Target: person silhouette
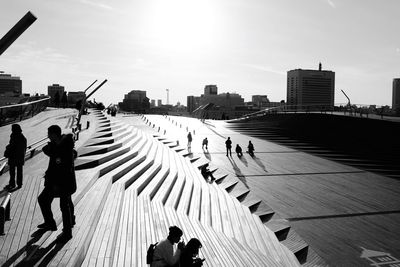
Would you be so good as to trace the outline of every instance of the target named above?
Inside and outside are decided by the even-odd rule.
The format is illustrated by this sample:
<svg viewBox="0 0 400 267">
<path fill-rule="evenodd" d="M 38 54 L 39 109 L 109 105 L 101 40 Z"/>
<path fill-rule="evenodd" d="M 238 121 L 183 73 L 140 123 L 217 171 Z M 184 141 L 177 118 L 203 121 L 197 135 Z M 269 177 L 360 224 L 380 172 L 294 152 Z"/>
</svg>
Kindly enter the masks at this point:
<svg viewBox="0 0 400 267">
<path fill-rule="evenodd" d="M 255 150 L 253 145 L 251 141 L 249 141 L 248 147 L 248 151 L 249 155 L 253 157 L 254 155 L 254 150 Z"/>
<path fill-rule="evenodd" d="M 201 173 L 204 178 L 204 179 L 208 181 L 208 177 L 212 178 L 211 179 L 211 182 L 215 181 L 215 178 L 212 173 L 207 167 L 207 165 L 203 165 L 201 168 Z"/>
<path fill-rule="evenodd" d="M 190 131 L 187 136 L 188 142 L 187 146 L 189 151 L 191 148 L 192 136 Z"/>
<path fill-rule="evenodd" d="M 50 141 L 43 149 L 44 154 L 49 156 L 49 164 L 45 174 L 44 188 L 38 198 L 38 202 L 44 219 L 44 223 L 38 225 L 37 227 L 44 230 L 49 230 L 54 231 L 58 229 L 52 213 L 51 204 L 54 198 L 60 198 L 60 207 L 62 215 L 63 227 L 62 233 L 59 237 L 59 241 L 66 241 L 72 238 L 72 228 L 75 223 L 74 208 L 71 196 L 77 190 L 74 166 L 74 160 L 76 156 L 76 152 L 74 148 L 73 134 L 61 135 L 61 128 L 57 125 L 53 125 L 48 128 L 48 136 Z"/>
<path fill-rule="evenodd" d="M 232 155 L 231 149 L 232 145 L 232 140 L 231 142 L 230 138 L 229 136 L 225 143 L 226 145 L 226 156 L 228 156 L 228 152 L 231 157 Z"/>
<path fill-rule="evenodd" d="M 208 141 L 207 137 L 203 139 L 202 146 L 202 148 L 203 150 L 205 145 L 206 149 L 207 151 L 208 149 Z"/>
<path fill-rule="evenodd" d="M 237 155 L 239 158 L 243 156 L 242 149 L 238 143 L 235 150 L 237 154 Z"/>
<path fill-rule="evenodd" d="M 202 246 L 201 242 L 196 238 L 191 238 L 193 239 L 190 239 L 186 246 L 183 250 L 181 254 L 180 261 L 180 267 L 198 267 L 202 266 L 205 259 L 202 259 L 198 258 L 199 250 Z"/>
<path fill-rule="evenodd" d="M 183 234 L 182 230 L 176 226 L 170 226 L 169 229 L 169 233 L 167 238 L 159 242 L 155 247 L 153 255 L 153 259 L 150 266 L 155 267 L 176 266 L 180 259 L 181 253 L 185 246 L 184 242 L 179 242 Z M 178 244 L 175 253 L 174 250 L 174 244 Z"/>
<path fill-rule="evenodd" d="M 25 157 L 27 146 L 27 141 L 25 137 L 22 133 L 21 127 L 17 124 L 13 124 L 11 128 L 12 134 L 11 132 L 9 144 L 6 147 L 4 155 L 8 159 L 9 171 L 10 175 L 9 184 L 4 189 L 10 190 L 14 189 L 17 184 L 17 188 L 21 188 L 23 183 L 23 166 L 25 161 Z M 15 177 L 17 173 L 17 183 L 15 183 Z"/>
</svg>

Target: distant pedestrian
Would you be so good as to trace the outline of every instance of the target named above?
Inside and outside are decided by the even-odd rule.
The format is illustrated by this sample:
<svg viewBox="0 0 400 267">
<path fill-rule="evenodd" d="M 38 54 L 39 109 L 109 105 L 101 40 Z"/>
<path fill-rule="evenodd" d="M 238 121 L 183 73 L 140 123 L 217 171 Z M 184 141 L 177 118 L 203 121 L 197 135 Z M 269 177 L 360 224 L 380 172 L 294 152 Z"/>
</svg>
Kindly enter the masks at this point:
<svg viewBox="0 0 400 267">
<path fill-rule="evenodd" d="M 190 151 L 191 148 L 192 136 L 190 131 L 187 136 L 188 144 L 187 146 Z"/>
<path fill-rule="evenodd" d="M 150 266 L 155 267 L 175 266 L 178 264 L 181 254 L 181 253 L 185 246 L 184 242 L 179 242 L 183 234 L 182 230 L 176 226 L 171 226 L 173 227 L 169 227 L 169 233 L 167 238 L 159 242 L 155 247 L 153 255 L 153 259 Z M 176 250 L 174 244 L 178 244 Z"/>
<path fill-rule="evenodd" d="M 189 241 L 186 245 L 181 254 L 180 261 L 180 267 L 198 267 L 202 266 L 205 259 L 198 258 L 199 250 L 202 246 L 201 242 L 196 238 L 193 238 L 189 240 Z"/>
<path fill-rule="evenodd" d="M 249 155 L 253 157 L 254 155 L 254 150 L 255 150 L 253 145 L 251 141 L 249 141 L 248 147 L 248 151 Z"/>
<path fill-rule="evenodd" d="M 232 155 L 231 150 L 232 144 L 232 140 L 231 142 L 230 138 L 229 136 L 225 143 L 226 145 L 226 156 L 228 156 L 228 152 L 231 157 Z"/>
<path fill-rule="evenodd" d="M 54 231 L 58 229 L 51 209 L 51 204 L 54 198 L 60 198 L 60 207 L 62 215 L 63 225 L 63 229 L 62 233 L 59 237 L 59 240 L 66 241 L 72 238 L 72 228 L 75 223 L 74 208 L 71 196 L 76 190 L 76 182 L 74 166 L 74 160 L 76 156 L 72 134 L 62 135 L 61 128 L 57 125 L 53 125 L 48 128 L 48 135 L 50 142 L 43 148 L 43 152 L 49 157 L 49 164 L 45 174 L 44 188 L 37 199 L 45 222 L 37 226 L 39 227 L 37 228 Z"/>
<path fill-rule="evenodd" d="M 203 150 L 205 145 L 206 149 L 207 151 L 208 149 L 208 141 L 207 137 L 203 139 L 202 146 L 202 148 Z"/>
<path fill-rule="evenodd" d="M 209 176 L 211 178 L 211 182 L 215 181 L 215 179 L 212 173 L 207 167 L 208 166 L 204 165 L 201 168 L 201 173 L 205 180 L 208 181 Z"/>
<path fill-rule="evenodd" d="M 10 136 L 10 140 L 8 145 L 7 145 L 5 150 L 4 155 L 8 160 L 9 169 L 10 177 L 9 184 L 5 188 L 8 190 L 14 189 L 17 184 L 17 188 L 21 188 L 23 183 L 23 168 L 27 146 L 27 141 L 22 132 L 21 126 L 17 124 L 13 124 L 11 128 L 12 132 Z M 17 171 L 17 183 L 15 183 L 16 169 Z"/>
<path fill-rule="evenodd" d="M 236 152 L 238 157 L 242 157 L 243 156 L 242 149 L 238 143 L 235 150 Z"/>
</svg>

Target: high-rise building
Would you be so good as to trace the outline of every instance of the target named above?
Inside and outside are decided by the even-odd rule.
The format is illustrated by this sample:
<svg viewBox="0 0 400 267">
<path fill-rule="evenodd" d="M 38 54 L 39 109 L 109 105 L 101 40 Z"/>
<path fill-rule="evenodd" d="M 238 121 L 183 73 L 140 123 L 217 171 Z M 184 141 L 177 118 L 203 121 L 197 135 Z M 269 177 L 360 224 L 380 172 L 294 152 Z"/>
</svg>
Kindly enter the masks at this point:
<svg viewBox="0 0 400 267">
<path fill-rule="evenodd" d="M 55 84 L 48 86 L 48 94 L 51 98 L 50 100 L 50 104 L 51 106 L 58 105 L 61 101 L 61 99 L 64 93 L 64 86 L 62 86 L 58 84 Z M 56 99 L 57 97 L 58 95 L 58 99 Z"/>
<path fill-rule="evenodd" d="M 334 105 L 335 74 L 335 72 L 322 70 L 321 63 L 319 66 L 319 70 L 308 70 L 298 69 L 287 71 L 287 105 L 294 107 L 292 108 L 310 108 L 308 109 L 318 108 L 333 109 Z"/>
<path fill-rule="evenodd" d="M 162 101 L 163 100 L 159 99 L 157 101 L 157 106 L 160 107 L 162 106 Z"/>
<path fill-rule="evenodd" d="M 150 105 L 151 107 L 155 107 L 155 100 L 153 99 L 151 99 L 151 104 Z"/>
<path fill-rule="evenodd" d="M 397 79 L 393 79 L 393 87 L 392 104 L 392 109 L 396 111 L 397 114 L 400 114 L 400 78 L 395 78 Z"/>
<path fill-rule="evenodd" d="M 187 110 L 190 114 L 192 112 L 197 108 L 198 108 L 200 104 L 199 105 L 200 101 L 200 97 L 192 96 L 187 96 Z"/>
<path fill-rule="evenodd" d="M 206 85 L 204 91 L 204 95 L 217 95 L 218 93 L 218 89 L 216 85 Z"/>
<path fill-rule="evenodd" d="M 268 95 L 253 95 L 252 98 L 252 102 L 255 106 L 260 108 L 263 107 L 268 107 L 268 106 L 270 102 L 267 96 Z"/>
<path fill-rule="evenodd" d="M 2 72 L 0 72 L 0 95 L 7 96 L 20 96 L 22 93 L 22 82 L 20 78 L 20 77 L 13 76 L 9 74 L 5 74 Z"/>
<path fill-rule="evenodd" d="M 124 96 L 123 102 L 119 103 L 120 108 L 125 111 L 131 111 L 139 113 L 146 113 L 150 107 L 149 98 L 146 97 L 146 91 L 137 90 L 133 90 Z"/>
</svg>

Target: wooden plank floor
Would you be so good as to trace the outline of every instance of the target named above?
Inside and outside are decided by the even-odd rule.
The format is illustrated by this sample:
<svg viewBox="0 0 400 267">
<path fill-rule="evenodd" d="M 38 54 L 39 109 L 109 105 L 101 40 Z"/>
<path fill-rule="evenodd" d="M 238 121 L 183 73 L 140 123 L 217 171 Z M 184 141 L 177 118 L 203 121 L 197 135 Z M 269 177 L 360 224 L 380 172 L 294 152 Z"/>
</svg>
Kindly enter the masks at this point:
<svg viewBox="0 0 400 267">
<path fill-rule="evenodd" d="M 207 121 L 203 123 L 196 119 L 172 116 L 146 115 L 147 120 L 155 124 L 155 129 L 161 128 L 160 133 L 166 132 L 166 139 L 176 140 L 184 147 L 187 143 L 187 132 L 191 131 L 193 138 L 191 151 L 194 157 L 201 156 L 206 158 L 219 168 L 218 172 L 224 172 L 237 177 L 254 193 L 282 217 L 289 220 L 291 226 L 328 264 L 341 266 L 348 262 L 352 265 L 363 265 L 368 262 L 360 258 L 361 253 L 360 242 L 364 247 L 379 251 L 391 252 L 393 256 L 400 258 L 400 225 L 398 221 L 400 214 L 400 181 L 363 171 L 359 169 L 321 158 L 267 141 L 234 132 L 226 128 L 224 122 L 216 121 Z M 241 159 L 234 154 L 235 145 L 239 143 L 245 152 L 249 139 L 253 142 L 255 149 L 254 159 L 245 153 Z M 225 141 L 229 135 L 233 141 L 232 157 L 226 157 Z M 202 151 L 202 141 L 206 136 L 209 141 L 208 151 Z M 144 125 L 143 129 L 155 130 Z"/>
<path fill-rule="evenodd" d="M 12 193 L 11 200 L 11 221 L 5 222 L 5 235 L 0 236 L 0 266 L 11 266 L 17 264 L 27 257 L 31 250 L 35 247 L 35 243 L 45 236 L 49 236 L 51 232 L 42 232 L 37 230 L 37 225 L 43 222 L 42 215 L 36 199 L 43 188 L 43 177 L 48 165 L 48 157 L 41 153 L 31 159 L 27 160 L 24 167 L 24 182 L 22 188 Z M 63 133 L 71 132 L 71 128 L 76 111 L 71 109 L 50 109 L 20 123 L 29 144 L 47 135 L 47 129 L 50 125 L 57 124 L 62 128 Z M 82 121 L 90 120 L 91 127 L 87 130 L 81 132 L 80 139 L 76 144 L 77 147 L 86 141 L 94 131 L 96 124 L 96 120 L 88 116 L 84 116 Z M 0 146 L 2 150 L 9 141 L 10 126 L 8 125 L 0 128 Z M 60 218 L 59 203 L 58 199 L 55 199 L 52 204 L 53 213 L 55 218 Z M 9 173 L 5 173 L 1 176 L 0 183 L 1 189 L 8 183 L 9 177 Z M 77 182 L 79 187 L 82 182 L 79 178 Z"/>
</svg>

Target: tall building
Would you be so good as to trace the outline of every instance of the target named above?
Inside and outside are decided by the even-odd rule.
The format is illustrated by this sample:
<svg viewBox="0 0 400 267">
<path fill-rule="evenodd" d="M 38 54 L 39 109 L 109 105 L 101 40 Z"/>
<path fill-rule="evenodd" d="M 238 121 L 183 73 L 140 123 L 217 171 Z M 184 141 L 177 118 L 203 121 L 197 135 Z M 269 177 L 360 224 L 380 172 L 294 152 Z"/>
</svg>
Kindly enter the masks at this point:
<svg viewBox="0 0 400 267">
<path fill-rule="evenodd" d="M 5 74 L 2 72 L 0 72 L 0 95 L 5 96 L 20 96 L 22 93 L 22 82 L 20 78 L 20 77 L 13 76 L 9 74 Z"/>
<path fill-rule="evenodd" d="M 319 70 L 308 70 L 298 69 L 287 71 L 287 105 L 291 106 L 294 108 L 318 108 L 333 109 L 334 105 L 335 72 L 322 70 L 321 63 L 319 66 Z"/>
<path fill-rule="evenodd" d="M 395 78 L 397 79 L 393 79 L 393 87 L 392 104 L 392 109 L 396 111 L 397 115 L 398 114 L 400 113 L 400 78 Z"/>
<path fill-rule="evenodd" d="M 192 112 L 197 108 L 198 108 L 200 104 L 199 105 L 200 101 L 200 97 L 196 96 L 187 96 L 187 110 L 190 114 Z"/>
<path fill-rule="evenodd" d="M 125 95 L 123 100 L 124 101 L 119 103 L 120 108 L 125 111 L 135 112 L 140 113 L 146 113 L 149 109 L 150 107 L 149 98 L 146 97 L 146 91 L 136 90 L 132 90 L 132 91 Z"/>
<path fill-rule="evenodd" d="M 48 87 L 48 95 L 51 97 L 50 102 L 50 106 L 52 106 L 56 105 L 61 102 L 61 97 L 63 96 L 65 87 L 58 84 L 54 84 L 49 86 Z M 57 97 L 57 91 L 58 93 L 58 100 L 54 99 Z"/>
<path fill-rule="evenodd" d="M 162 101 L 163 100 L 159 99 L 157 101 L 157 106 L 160 107 L 162 106 Z"/>
<path fill-rule="evenodd" d="M 218 93 L 218 89 L 216 85 L 206 85 L 204 91 L 204 95 L 217 95 Z"/>
<path fill-rule="evenodd" d="M 263 107 L 268 107 L 270 102 L 267 96 L 268 95 L 253 95 L 252 98 L 252 102 L 255 106 L 260 108 Z"/>
<path fill-rule="evenodd" d="M 151 104 L 150 105 L 151 107 L 155 107 L 155 100 L 153 99 L 151 99 Z"/>
</svg>

